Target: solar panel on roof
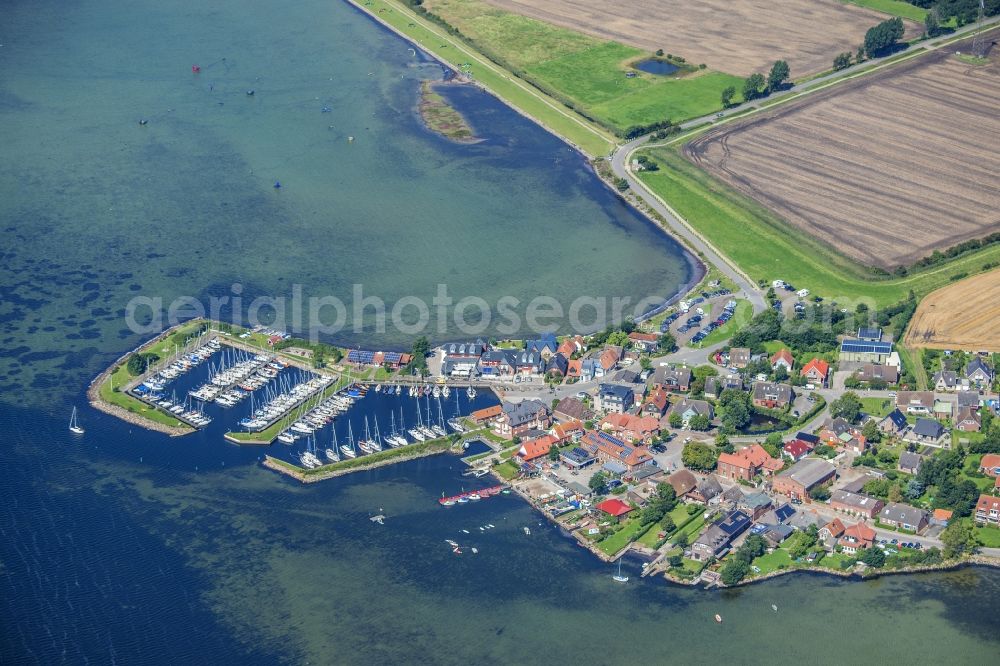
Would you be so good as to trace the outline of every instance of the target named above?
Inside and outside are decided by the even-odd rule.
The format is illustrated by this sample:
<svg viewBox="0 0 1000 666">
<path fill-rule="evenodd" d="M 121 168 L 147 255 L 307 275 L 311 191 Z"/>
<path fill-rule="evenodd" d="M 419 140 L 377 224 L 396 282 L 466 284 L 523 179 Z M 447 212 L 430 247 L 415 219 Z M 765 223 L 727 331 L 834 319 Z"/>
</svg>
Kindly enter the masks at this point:
<svg viewBox="0 0 1000 666">
<path fill-rule="evenodd" d="M 889 354 L 893 344 L 884 342 L 877 342 L 858 340 L 845 340 L 842 344 L 841 351 L 851 353 L 862 353 Z"/>
</svg>

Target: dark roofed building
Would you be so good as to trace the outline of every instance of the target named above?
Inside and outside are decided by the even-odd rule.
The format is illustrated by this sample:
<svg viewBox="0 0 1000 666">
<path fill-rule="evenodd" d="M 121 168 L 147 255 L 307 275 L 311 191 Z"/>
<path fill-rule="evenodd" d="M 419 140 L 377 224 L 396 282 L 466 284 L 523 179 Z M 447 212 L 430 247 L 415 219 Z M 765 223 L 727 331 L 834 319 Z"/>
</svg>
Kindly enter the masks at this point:
<svg viewBox="0 0 1000 666">
<path fill-rule="evenodd" d="M 593 419 L 594 413 L 582 401 L 574 397 L 566 397 L 559 401 L 554 410 L 554 416 L 561 421 L 579 421 L 583 422 Z"/>
</svg>

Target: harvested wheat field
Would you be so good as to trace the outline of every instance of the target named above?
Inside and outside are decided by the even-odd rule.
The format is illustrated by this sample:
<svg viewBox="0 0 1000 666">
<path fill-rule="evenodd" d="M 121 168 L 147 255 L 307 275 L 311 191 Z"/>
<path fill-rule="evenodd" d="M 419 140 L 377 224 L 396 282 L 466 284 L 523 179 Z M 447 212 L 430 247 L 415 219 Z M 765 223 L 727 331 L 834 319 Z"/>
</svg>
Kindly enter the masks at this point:
<svg viewBox="0 0 1000 666">
<path fill-rule="evenodd" d="M 1000 269 L 962 280 L 933 292 L 921 301 L 908 329 L 904 344 L 911 347 L 925 347 L 974 351 L 982 350 L 1000 352 Z"/>
<path fill-rule="evenodd" d="M 863 41 L 866 30 L 889 16 L 881 13 L 833 0 L 706 0 L 697 3 L 674 0 L 634 0 L 627 2 L 610 2 L 598 0 L 484 0 L 493 6 L 553 24 L 651 51 L 659 49 L 682 56 L 694 64 L 705 63 L 712 69 L 743 76 L 768 68 L 777 59 L 788 60 L 793 78 L 829 69 L 836 53 L 855 50 Z M 920 26 L 906 21 L 907 36 L 919 34 Z"/>
<path fill-rule="evenodd" d="M 785 220 L 859 262 L 887 269 L 910 264 L 932 253 L 1000 230 L 1000 59 L 995 53 L 989 66 L 970 66 L 941 50 L 897 68 L 836 87 L 769 114 L 708 133 L 685 146 L 686 157 L 782 216 Z"/>
</svg>

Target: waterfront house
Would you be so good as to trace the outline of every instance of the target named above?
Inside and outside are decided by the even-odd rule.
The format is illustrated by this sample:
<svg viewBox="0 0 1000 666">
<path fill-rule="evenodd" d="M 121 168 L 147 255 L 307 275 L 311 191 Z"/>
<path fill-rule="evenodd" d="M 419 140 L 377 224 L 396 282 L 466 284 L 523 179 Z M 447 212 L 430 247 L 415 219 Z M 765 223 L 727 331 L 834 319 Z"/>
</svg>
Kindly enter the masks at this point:
<svg viewBox="0 0 1000 666">
<path fill-rule="evenodd" d="M 539 375 L 543 373 L 545 366 L 545 362 L 540 352 L 525 350 L 523 351 L 515 352 L 513 356 L 513 366 L 516 374 L 524 376 L 530 376 Z"/>
<path fill-rule="evenodd" d="M 790 350 L 783 348 L 770 357 L 770 364 L 773 371 L 776 371 L 779 367 L 783 367 L 786 372 L 790 373 L 794 364 L 794 360 Z"/>
<path fill-rule="evenodd" d="M 641 410 L 642 415 L 659 419 L 664 415 L 669 405 L 669 399 L 667 391 L 659 386 L 654 386 L 644 399 Z"/>
<path fill-rule="evenodd" d="M 678 392 L 688 392 L 692 376 L 691 370 L 686 367 L 660 366 L 655 369 L 653 373 L 653 383 L 660 386 L 669 391 Z"/>
<path fill-rule="evenodd" d="M 631 512 L 633 509 L 630 505 L 617 498 L 610 498 L 596 505 L 595 508 L 615 518 L 619 518 Z"/>
<path fill-rule="evenodd" d="M 985 454 L 980 461 L 979 468 L 979 472 L 995 478 L 1000 476 L 1000 454 Z"/>
<path fill-rule="evenodd" d="M 443 357 L 441 374 L 445 376 L 460 377 L 469 377 L 475 374 L 480 359 L 489 346 L 481 339 L 474 342 L 448 343 L 441 347 Z"/>
<path fill-rule="evenodd" d="M 737 450 L 733 454 L 724 453 L 720 454 L 717 463 L 717 475 L 734 480 L 750 481 L 755 477 L 762 474 L 767 475 L 772 474 L 783 467 L 781 461 L 771 457 L 763 447 L 758 444 L 754 444 Z"/>
<path fill-rule="evenodd" d="M 714 415 L 714 411 L 711 405 L 707 401 L 685 398 L 674 404 L 670 409 L 671 414 L 675 413 L 679 414 L 682 420 L 683 427 L 687 427 L 691 419 L 698 415 L 705 415 L 710 421 Z"/>
<path fill-rule="evenodd" d="M 825 460 L 814 458 L 806 458 L 796 463 L 791 467 L 775 476 L 773 480 L 773 491 L 797 499 L 807 500 L 812 489 L 834 479 L 836 475 L 836 466 Z"/>
<path fill-rule="evenodd" d="M 980 390 L 989 388 L 993 381 L 994 373 L 993 368 L 986 363 L 981 357 L 977 356 L 967 363 L 965 370 L 965 378 L 968 385 L 973 386 Z"/>
<path fill-rule="evenodd" d="M 763 523 L 767 527 L 760 534 L 770 548 L 775 548 L 788 538 L 794 533 L 794 529 L 787 525 L 779 523 Z"/>
<path fill-rule="evenodd" d="M 846 528 L 840 518 L 836 518 L 819 529 L 818 538 L 826 550 L 833 551 L 838 541 L 843 534 Z"/>
<path fill-rule="evenodd" d="M 725 389 L 743 390 L 743 378 L 738 372 L 732 371 L 727 371 L 720 375 L 706 378 L 705 383 L 704 394 L 706 398 L 717 399 Z"/>
<path fill-rule="evenodd" d="M 691 559 L 698 561 L 705 561 L 714 557 L 720 557 L 729 547 L 732 541 L 749 528 L 751 524 L 750 518 L 742 512 L 737 510 L 730 513 L 710 526 L 691 546 Z"/>
<path fill-rule="evenodd" d="M 909 424 L 904 414 L 897 408 L 892 411 L 878 422 L 878 427 L 881 432 L 890 435 L 898 435 L 905 431 Z"/>
<path fill-rule="evenodd" d="M 542 335 L 539 339 L 525 341 L 525 351 L 537 353 L 544 361 L 547 361 L 558 352 L 559 344 L 555 335 L 551 333 L 547 333 Z"/>
<path fill-rule="evenodd" d="M 956 416 L 954 421 L 956 429 L 965 432 L 978 432 L 981 428 L 981 419 L 978 408 L 962 407 Z"/>
<path fill-rule="evenodd" d="M 899 503 L 888 503 L 879 514 L 879 522 L 885 525 L 918 533 L 922 532 L 928 526 L 929 518 L 927 512 L 911 506 Z"/>
<path fill-rule="evenodd" d="M 830 504 L 832 509 L 855 516 L 862 516 L 871 519 L 878 515 L 885 505 L 882 500 L 868 495 L 849 492 L 842 490 L 834 490 L 831 495 Z"/>
<path fill-rule="evenodd" d="M 659 349 L 659 342 L 660 336 L 654 334 L 635 331 L 628 335 L 629 340 L 634 348 L 646 353 L 653 353 Z"/>
<path fill-rule="evenodd" d="M 907 414 L 922 415 L 931 415 L 934 404 L 934 394 L 930 391 L 898 391 L 896 398 L 896 408 Z"/>
<path fill-rule="evenodd" d="M 546 430 L 551 424 L 549 408 L 538 399 L 529 399 L 516 403 L 504 402 L 501 407 L 501 413 L 495 422 L 495 429 L 499 435 L 509 438 L 523 435 L 530 430 Z"/>
<path fill-rule="evenodd" d="M 916 452 L 902 451 L 899 456 L 897 469 L 903 473 L 914 475 L 918 473 L 923 461 L 923 457 Z"/>
<path fill-rule="evenodd" d="M 808 443 L 798 439 L 794 439 L 784 444 L 782 451 L 783 456 L 789 458 L 792 462 L 796 462 L 802 459 L 812 451 L 812 447 Z"/>
<path fill-rule="evenodd" d="M 610 432 L 619 438 L 628 441 L 638 441 L 649 443 L 659 434 L 659 419 L 646 416 L 637 416 L 630 414 L 610 413 L 601 419 L 599 426 L 602 430 Z"/>
<path fill-rule="evenodd" d="M 506 349 L 492 349 L 484 352 L 480 358 L 478 366 L 479 372 L 484 378 L 491 379 L 502 379 L 511 377 L 515 374 L 514 357 L 517 351 Z"/>
<path fill-rule="evenodd" d="M 946 436 L 946 430 L 939 422 L 932 419 L 924 418 L 919 418 L 914 426 L 907 431 L 903 437 L 904 441 L 920 445 L 925 445 L 939 447 L 950 448 L 950 441 Z"/>
<path fill-rule="evenodd" d="M 574 397 L 566 397 L 559 401 L 553 411 L 554 416 L 557 420 L 564 421 L 587 421 L 593 418 L 594 414 L 587 406 L 584 402 Z"/>
<path fill-rule="evenodd" d="M 595 408 L 599 411 L 609 413 L 624 413 L 631 409 L 634 403 L 635 396 L 634 391 L 631 387 L 618 384 L 601 384 L 595 399 Z"/>
<path fill-rule="evenodd" d="M 856 555 L 859 551 L 873 547 L 877 535 L 874 529 L 862 523 L 857 524 L 846 527 L 838 542 L 844 552 L 851 555 Z"/>
<path fill-rule="evenodd" d="M 494 405 L 489 407 L 473 411 L 470 415 L 470 418 L 477 424 L 481 425 L 490 423 L 502 414 L 502 405 Z"/>
<path fill-rule="evenodd" d="M 668 476 L 667 481 L 673 488 L 678 499 L 685 499 L 689 492 L 690 492 L 697 486 L 697 479 L 692 472 L 686 469 L 681 469 Z"/>
<path fill-rule="evenodd" d="M 577 335 L 566 339 L 559 345 L 557 352 L 562 354 L 570 359 L 573 355 L 582 353 L 586 348 L 583 336 Z"/>
<path fill-rule="evenodd" d="M 750 363 L 751 350 L 748 348 L 734 348 L 736 347 L 730 349 L 729 356 L 729 366 L 739 369 L 745 369 Z"/>
<path fill-rule="evenodd" d="M 974 517 L 976 523 L 989 525 L 1000 526 L 1000 497 L 995 497 L 985 494 L 981 494 L 978 500 L 975 508 Z"/>
<path fill-rule="evenodd" d="M 755 406 L 768 409 L 784 409 L 788 407 L 793 397 L 792 387 L 787 384 L 771 382 L 756 382 L 753 387 L 752 401 Z"/>
<path fill-rule="evenodd" d="M 557 444 L 556 438 L 551 435 L 545 435 L 535 439 L 528 440 L 522 443 L 515 456 L 520 463 L 532 462 L 548 455 L 553 446 Z"/>
</svg>

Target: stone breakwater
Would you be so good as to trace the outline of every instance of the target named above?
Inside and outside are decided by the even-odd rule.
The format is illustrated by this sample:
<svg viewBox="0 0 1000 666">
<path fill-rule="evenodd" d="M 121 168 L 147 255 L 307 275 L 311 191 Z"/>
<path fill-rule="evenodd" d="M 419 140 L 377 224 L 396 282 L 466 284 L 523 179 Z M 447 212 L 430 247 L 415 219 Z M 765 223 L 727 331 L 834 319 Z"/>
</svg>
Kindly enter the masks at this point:
<svg viewBox="0 0 1000 666">
<path fill-rule="evenodd" d="M 382 459 L 371 463 L 339 468 L 311 473 L 307 473 L 299 468 L 266 455 L 261 465 L 266 468 L 285 475 L 305 484 L 318 482 L 356 472 L 374 469 L 399 463 L 449 452 L 449 447 L 438 449 L 425 449 L 415 453 Z"/>
</svg>

